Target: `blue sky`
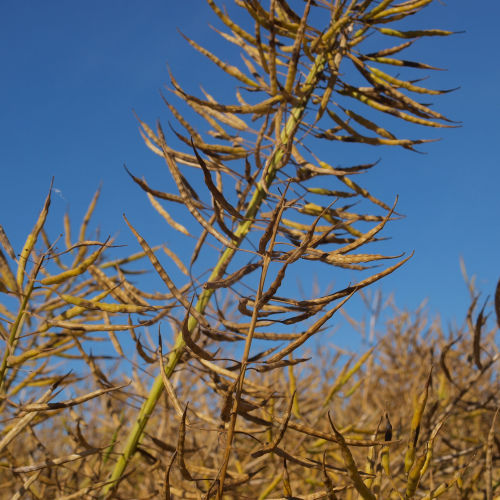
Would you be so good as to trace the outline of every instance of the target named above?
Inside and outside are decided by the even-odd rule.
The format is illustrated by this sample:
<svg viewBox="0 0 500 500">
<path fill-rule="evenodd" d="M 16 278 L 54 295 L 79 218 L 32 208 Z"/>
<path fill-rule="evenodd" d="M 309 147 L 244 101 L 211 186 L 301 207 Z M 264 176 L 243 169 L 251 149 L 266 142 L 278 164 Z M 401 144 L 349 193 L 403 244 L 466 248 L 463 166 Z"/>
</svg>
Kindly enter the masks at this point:
<svg viewBox="0 0 500 500">
<path fill-rule="evenodd" d="M 159 117 L 165 125 L 171 120 L 158 92 L 168 83 L 167 63 L 185 87 L 195 92 L 201 82 L 208 91 L 219 91 L 221 73 L 193 51 L 178 33 L 177 28 L 221 54 L 228 48 L 207 25 L 218 21 L 203 0 L 175 1 L 103 0 L 34 2 L 0 1 L 1 114 L 0 121 L 0 167 L 1 174 L 0 221 L 18 252 L 35 221 L 53 175 L 55 179 L 51 220 L 52 236 L 61 231 L 62 214 L 68 209 L 75 222 L 81 220 L 94 191 L 102 181 L 103 191 L 95 219 L 104 235 L 118 235 L 118 242 L 137 247 L 122 219 L 123 211 L 152 244 L 176 238 L 151 208 L 145 196 L 123 171 L 124 162 L 136 175 L 148 177 L 152 185 L 167 177 L 160 160 L 143 145 L 132 110 L 152 125 Z M 443 28 L 466 33 L 443 39 L 430 39 L 418 44 L 412 55 L 417 59 L 446 68 L 447 72 L 432 73 L 427 83 L 432 88 L 461 88 L 438 99 L 436 109 L 464 124 L 461 128 L 439 131 L 442 141 L 424 146 L 425 155 L 379 148 L 365 149 L 350 144 L 347 155 L 353 164 L 382 159 L 366 181 L 376 196 L 390 203 L 399 194 L 398 211 L 407 217 L 392 224 L 385 232 L 391 254 L 415 250 L 415 255 L 409 263 L 379 285 L 385 293 L 394 292 L 398 306 L 414 310 L 427 297 L 431 313 L 440 313 L 445 323 L 463 319 L 468 296 L 458 265 L 462 256 L 470 274 L 476 274 L 478 286 L 485 295 L 493 293 L 500 274 L 499 261 L 500 235 L 498 191 L 500 181 L 498 144 L 500 140 L 498 85 L 500 73 L 495 35 L 500 9 L 496 2 L 488 2 L 486 13 L 474 13 L 470 0 L 438 2 L 412 21 L 415 28 Z M 427 130 L 415 130 L 415 135 L 426 135 Z"/>
</svg>

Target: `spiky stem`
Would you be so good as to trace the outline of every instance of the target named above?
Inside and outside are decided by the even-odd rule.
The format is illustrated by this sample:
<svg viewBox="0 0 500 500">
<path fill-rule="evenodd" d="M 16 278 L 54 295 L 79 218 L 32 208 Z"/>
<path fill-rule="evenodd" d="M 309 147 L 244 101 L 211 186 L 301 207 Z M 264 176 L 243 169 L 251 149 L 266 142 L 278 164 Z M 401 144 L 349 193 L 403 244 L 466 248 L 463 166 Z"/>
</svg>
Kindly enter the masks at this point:
<svg viewBox="0 0 500 500">
<path fill-rule="evenodd" d="M 265 176 L 257 185 L 246 211 L 244 221 L 240 223 L 235 232 L 237 240 L 233 242 L 235 248 L 226 248 L 219 259 L 210 276 L 209 281 L 219 278 L 229 264 L 237 249 L 252 227 L 254 218 L 258 212 L 266 196 L 267 190 L 273 182 L 279 169 L 283 167 L 287 160 L 287 152 L 301 122 L 307 105 L 325 67 L 326 61 L 325 51 L 316 56 L 315 61 L 303 86 L 304 92 L 298 104 L 291 109 L 289 117 L 275 145 L 269 167 Z M 122 476 L 130 459 L 135 452 L 148 421 L 164 389 L 162 378 L 160 373 L 154 381 L 148 396 L 141 409 L 137 419 L 132 428 L 123 451 L 118 460 L 110 478 L 110 482 L 103 488 L 102 499 L 115 487 Z M 181 358 L 185 345 L 182 335 L 178 332 L 174 348 L 164 367 L 166 376 L 170 378 Z M 210 300 L 214 290 L 206 288 L 201 294 L 195 307 L 198 312 L 203 313 Z M 193 331 L 197 324 L 195 317 L 190 317 L 188 324 L 189 331 Z"/>
</svg>

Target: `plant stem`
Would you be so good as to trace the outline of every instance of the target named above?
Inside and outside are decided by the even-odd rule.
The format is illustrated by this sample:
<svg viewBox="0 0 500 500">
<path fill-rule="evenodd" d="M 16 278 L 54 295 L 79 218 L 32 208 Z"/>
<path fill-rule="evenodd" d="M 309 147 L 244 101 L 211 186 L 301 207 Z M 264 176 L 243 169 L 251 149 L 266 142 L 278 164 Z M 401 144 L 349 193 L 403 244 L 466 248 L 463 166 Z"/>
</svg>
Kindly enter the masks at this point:
<svg viewBox="0 0 500 500">
<path fill-rule="evenodd" d="M 7 345 L 0 366 L 0 390 L 3 394 L 6 388 L 6 382 L 5 377 L 8 366 L 8 359 L 14 352 L 19 335 L 22 330 L 26 312 L 35 284 L 36 277 L 40 269 L 44 259 L 42 255 L 35 264 L 31 277 L 25 292 L 24 292 L 22 301 L 16 318 L 11 328 Z"/>
<path fill-rule="evenodd" d="M 300 124 L 308 102 L 318 82 L 326 63 L 326 56 L 323 52 L 318 54 L 303 87 L 305 91 L 297 105 L 291 109 L 289 117 L 276 142 L 267 174 L 257 185 L 244 216 L 245 220 L 239 224 L 234 234 L 238 238 L 233 243 L 235 248 L 226 248 L 219 259 L 210 276 L 209 281 L 219 278 L 228 266 L 237 249 L 252 227 L 254 218 L 257 214 L 270 186 L 274 180 L 278 170 L 287 162 L 286 154 Z M 101 498 L 105 497 L 110 491 L 116 487 L 130 459 L 135 452 L 148 421 L 164 389 L 162 378 L 160 373 L 154 381 L 149 394 L 143 405 L 130 433 L 124 449 L 117 462 L 110 478 L 110 482 L 103 488 Z M 185 343 L 181 333 L 178 332 L 174 348 L 165 365 L 165 373 L 168 378 L 172 375 L 183 354 Z M 214 290 L 206 288 L 201 294 L 195 307 L 198 312 L 203 313 L 210 300 Z M 188 324 L 189 331 L 193 331 L 197 324 L 195 317 L 190 317 Z"/>
</svg>

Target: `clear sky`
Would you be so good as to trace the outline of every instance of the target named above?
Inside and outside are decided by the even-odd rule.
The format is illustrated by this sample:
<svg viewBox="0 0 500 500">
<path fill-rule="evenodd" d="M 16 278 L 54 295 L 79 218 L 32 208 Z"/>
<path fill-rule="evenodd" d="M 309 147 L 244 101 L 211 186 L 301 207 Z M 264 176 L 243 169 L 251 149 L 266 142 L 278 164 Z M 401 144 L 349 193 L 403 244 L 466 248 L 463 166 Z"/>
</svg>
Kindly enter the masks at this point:
<svg viewBox="0 0 500 500">
<path fill-rule="evenodd" d="M 153 245 L 173 236 L 123 169 L 124 162 L 136 174 L 159 182 L 165 174 L 162 163 L 142 143 L 132 109 L 145 121 L 153 124 L 159 117 L 166 126 L 170 117 L 158 93 L 168 81 L 167 62 L 180 82 L 195 91 L 201 82 L 209 92 L 220 85 L 221 72 L 202 59 L 179 35 L 177 28 L 223 55 L 226 47 L 207 25 L 218 21 L 203 0 L 102 0 L 41 2 L 28 0 L 0 2 L 0 55 L 1 61 L 0 168 L 1 174 L 0 221 L 18 252 L 32 228 L 47 192 L 51 177 L 56 176 L 51 221 L 53 237 L 61 230 L 62 215 L 68 207 L 75 221 L 81 220 L 93 192 L 102 181 L 103 191 L 96 217 L 103 235 L 118 234 L 118 241 L 137 247 L 121 217 L 124 211 Z M 423 146 L 424 155 L 384 148 L 369 149 L 348 145 L 353 164 L 382 159 L 366 181 L 376 196 L 390 203 L 399 194 L 398 211 L 407 217 L 388 226 L 384 236 L 390 236 L 390 253 L 415 250 L 414 259 L 380 284 L 385 293 L 394 292 L 398 306 L 414 309 L 427 297 L 431 313 L 439 312 L 445 322 L 462 321 L 468 297 L 458 263 L 462 256 L 470 274 L 476 274 L 479 290 L 492 295 L 500 274 L 499 172 L 500 102 L 498 95 L 500 75 L 497 35 L 500 3 L 463 0 L 439 2 L 413 20 L 415 28 L 439 28 L 466 32 L 445 39 L 436 38 L 417 44 L 413 57 L 448 70 L 430 74 L 427 83 L 431 88 L 460 88 L 457 92 L 436 98 L 438 111 L 463 123 L 462 128 L 439 131 L 442 141 Z M 429 136 L 426 130 L 415 130 L 416 135 Z M 335 156 L 335 143 L 329 146 Z"/>
</svg>

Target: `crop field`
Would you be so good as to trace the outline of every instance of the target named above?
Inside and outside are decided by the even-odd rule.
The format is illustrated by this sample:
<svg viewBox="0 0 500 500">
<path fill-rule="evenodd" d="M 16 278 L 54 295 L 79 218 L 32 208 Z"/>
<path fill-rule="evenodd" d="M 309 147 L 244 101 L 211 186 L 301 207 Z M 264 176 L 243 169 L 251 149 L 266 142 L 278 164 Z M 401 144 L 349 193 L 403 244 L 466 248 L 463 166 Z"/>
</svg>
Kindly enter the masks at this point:
<svg viewBox="0 0 500 500">
<path fill-rule="evenodd" d="M 120 236 L 104 237 L 90 230 L 101 191 L 96 192 L 81 223 L 64 216 L 57 238 L 50 235 L 52 184 L 22 248 L 13 248 L 6 230 L 0 225 L 0 499 L 177 499 L 500 500 L 499 366 L 500 284 L 491 299 L 478 293 L 474 279 L 463 272 L 471 300 L 458 326 L 445 326 L 421 309 L 411 312 L 392 306 L 382 330 L 365 335 L 381 311 L 370 310 L 366 319 L 349 316 L 344 307 L 355 294 L 369 301 L 379 282 L 405 265 L 412 255 L 376 253 L 374 242 L 384 241 L 387 227 L 400 216 L 397 196 L 382 201 L 363 185 L 363 173 L 377 171 L 377 163 L 357 163 L 354 148 L 352 165 L 340 166 L 318 149 L 318 144 L 352 143 L 417 151 L 431 139 L 420 138 L 421 130 L 454 128 L 458 125 L 438 111 L 440 95 L 450 91 L 427 88 L 424 77 L 438 68 L 406 58 L 404 51 L 426 37 L 447 37 L 454 33 L 439 29 L 405 29 L 433 0 L 268 0 L 233 0 L 247 17 L 235 19 L 217 0 L 206 0 L 224 29 L 215 31 L 241 54 L 238 58 L 213 53 L 184 35 L 188 43 L 211 62 L 235 90 L 223 103 L 203 88 L 194 96 L 171 71 L 168 90 L 161 95 L 171 118 L 169 125 L 138 120 L 142 139 L 169 176 L 161 185 L 149 182 L 137 168 L 126 169 L 129 177 L 163 220 L 155 246 L 146 238 L 130 201 L 124 200 L 124 219 L 137 246 L 124 256 Z M 358 272 L 359 280 L 298 294 L 295 281 L 333 270 Z M 351 352 L 324 340 L 341 314 L 364 340 Z M 184 240 L 182 253 L 172 249 L 171 241 Z M 155 276 L 157 286 L 142 278 L 144 271 Z"/>
</svg>

